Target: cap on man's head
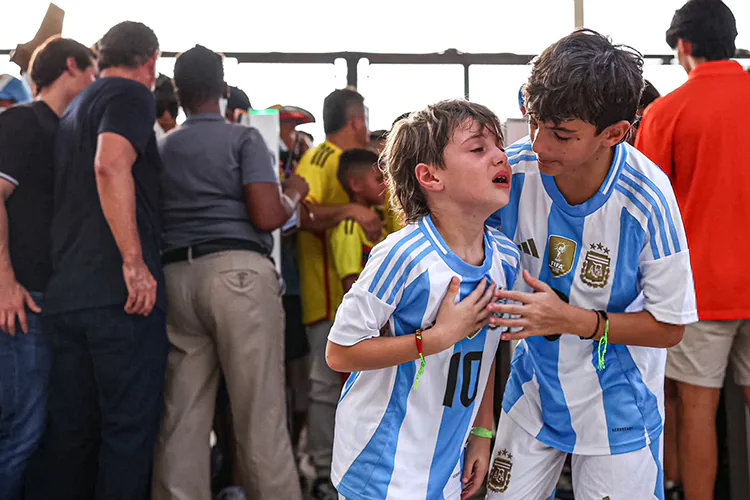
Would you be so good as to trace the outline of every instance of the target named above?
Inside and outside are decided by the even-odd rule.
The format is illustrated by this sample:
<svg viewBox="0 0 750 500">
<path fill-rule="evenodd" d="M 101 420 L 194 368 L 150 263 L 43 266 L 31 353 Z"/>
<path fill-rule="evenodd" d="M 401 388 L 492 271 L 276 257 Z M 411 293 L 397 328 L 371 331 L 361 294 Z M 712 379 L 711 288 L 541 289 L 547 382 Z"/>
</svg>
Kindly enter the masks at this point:
<svg viewBox="0 0 750 500">
<path fill-rule="evenodd" d="M 31 92 L 23 81 L 8 74 L 2 74 L 0 77 L 0 100 L 13 101 L 16 103 L 23 103 L 30 102 L 33 98 Z"/>
<path fill-rule="evenodd" d="M 246 93 L 237 87 L 230 86 L 230 94 L 227 103 L 227 109 L 234 111 L 235 109 L 239 109 L 243 111 L 247 111 L 252 108 L 249 98 Z"/>
</svg>

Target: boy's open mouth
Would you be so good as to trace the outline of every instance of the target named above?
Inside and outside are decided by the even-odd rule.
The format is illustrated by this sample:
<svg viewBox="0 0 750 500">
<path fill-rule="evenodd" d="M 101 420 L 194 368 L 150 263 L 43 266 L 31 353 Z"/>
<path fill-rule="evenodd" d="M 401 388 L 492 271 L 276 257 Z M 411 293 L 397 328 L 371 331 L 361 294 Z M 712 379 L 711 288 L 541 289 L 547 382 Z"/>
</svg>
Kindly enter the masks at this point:
<svg viewBox="0 0 750 500">
<path fill-rule="evenodd" d="M 492 182 L 498 184 L 509 184 L 509 176 L 505 173 L 500 173 L 494 178 L 493 178 Z"/>
</svg>

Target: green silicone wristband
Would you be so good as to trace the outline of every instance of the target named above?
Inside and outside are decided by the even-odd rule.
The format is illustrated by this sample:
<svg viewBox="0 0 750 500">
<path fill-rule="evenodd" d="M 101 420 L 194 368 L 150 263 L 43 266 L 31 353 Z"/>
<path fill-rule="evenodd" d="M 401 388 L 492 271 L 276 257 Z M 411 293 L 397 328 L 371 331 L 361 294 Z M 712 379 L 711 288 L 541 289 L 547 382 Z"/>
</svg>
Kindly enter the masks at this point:
<svg viewBox="0 0 750 500">
<path fill-rule="evenodd" d="M 493 431 L 489 429 L 478 427 L 473 427 L 471 430 L 471 435 L 479 437 L 491 439 L 494 435 Z"/>
</svg>

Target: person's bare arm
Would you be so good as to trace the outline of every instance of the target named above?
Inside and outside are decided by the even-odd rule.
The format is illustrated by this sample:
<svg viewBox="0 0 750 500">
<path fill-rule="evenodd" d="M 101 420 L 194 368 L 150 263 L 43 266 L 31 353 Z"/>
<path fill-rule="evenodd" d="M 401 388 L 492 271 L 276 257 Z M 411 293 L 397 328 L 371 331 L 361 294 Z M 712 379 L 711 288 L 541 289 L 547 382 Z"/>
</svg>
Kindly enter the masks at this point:
<svg viewBox="0 0 750 500">
<path fill-rule="evenodd" d="M 307 194 L 309 188 L 306 181 L 296 174 L 292 174 L 282 185 L 281 189 L 277 183 L 254 183 L 248 184 L 244 187 L 245 199 L 245 204 L 251 221 L 256 228 L 263 232 L 269 232 L 279 228 L 291 217 L 299 203 Z"/>
<path fill-rule="evenodd" d="M 125 309 L 128 314 L 138 314 L 146 316 L 151 312 L 156 300 L 157 283 L 144 262 L 141 244 L 137 226 L 135 184 L 132 173 L 132 168 L 137 159 L 137 153 L 134 147 L 125 137 L 109 132 L 99 133 L 94 166 L 98 193 L 103 212 L 120 252 L 123 262 L 123 275 L 129 294 Z"/>
<path fill-rule="evenodd" d="M 342 279 L 342 284 L 344 293 L 347 293 L 351 288 L 356 281 L 357 279 L 357 275 L 349 275 Z"/>
<path fill-rule="evenodd" d="M 13 336 L 17 333 L 16 326 L 17 320 L 23 333 L 28 333 L 28 326 L 25 307 L 37 313 L 42 311 L 31 297 L 29 293 L 16 279 L 10 258 L 8 232 L 8 216 L 6 206 L 6 202 L 15 189 L 15 185 L 4 179 L 0 178 L 0 329 Z"/>
<path fill-rule="evenodd" d="M 490 322 L 498 326 L 523 329 L 517 332 L 501 334 L 502 340 L 518 340 L 532 336 L 542 336 L 567 333 L 589 338 L 597 325 L 596 312 L 567 304 L 562 301 L 548 285 L 533 277 L 524 269 L 523 278 L 537 293 L 529 293 L 513 291 L 498 291 L 495 296 L 500 299 L 507 299 L 521 304 L 504 304 L 492 303 L 487 307 L 491 312 L 521 316 L 517 318 L 491 318 Z M 608 342 L 615 344 L 667 348 L 676 345 L 681 341 L 685 326 L 664 323 L 657 320 L 647 311 L 629 313 L 609 314 Z M 598 330 L 592 340 L 599 340 L 604 334 L 604 322 L 600 320 Z"/>
<path fill-rule="evenodd" d="M 489 463 L 491 451 L 490 443 L 492 439 L 485 437 L 470 435 L 465 456 L 464 468 L 462 480 L 463 485 L 462 500 L 470 498 L 479 490 L 489 470 Z M 492 430 L 494 425 L 494 395 L 496 364 L 493 360 L 483 398 L 472 426 Z"/>
<path fill-rule="evenodd" d="M 323 232 L 333 228 L 341 222 L 347 219 L 353 219 L 361 225 L 367 236 L 372 241 L 377 241 L 381 238 L 383 224 L 378 215 L 373 211 L 359 204 L 323 205 L 307 202 L 306 205 L 309 210 L 301 210 L 300 225 L 302 229 L 312 232 Z"/>
<path fill-rule="evenodd" d="M 423 353 L 425 357 L 443 351 L 487 324 L 489 315 L 486 306 L 492 298 L 496 287 L 494 284 L 488 287 L 486 278 L 481 281 L 472 293 L 456 304 L 455 302 L 460 290 L 460 280 L 454 277 L 440 306 L 434 326 L 423 332 Z M 340 372 L 351 372 L 380 369 L 399 365 L 419 359 L 414 335 L 402 335 L 394 337 L 374 337 L 350 346 L 343 346 L 330 341 L 327 345 L 326 359 L 330 368 Z"/>
</svg>

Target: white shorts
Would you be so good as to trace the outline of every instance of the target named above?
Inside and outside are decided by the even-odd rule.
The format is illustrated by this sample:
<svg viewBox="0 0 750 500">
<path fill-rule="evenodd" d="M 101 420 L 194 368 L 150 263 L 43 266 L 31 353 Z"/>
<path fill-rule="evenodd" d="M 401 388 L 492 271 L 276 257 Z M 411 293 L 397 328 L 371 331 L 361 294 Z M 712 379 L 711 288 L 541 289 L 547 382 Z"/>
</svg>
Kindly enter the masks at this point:
<svg viewBox="0 0 750 500">
<path fill-rule="evenodd" d="M 524 430 L 503 412 L 499 421 L 496 441 L 490 465 L 487 499 L 504 500 L 554 500 L 555 489 L 563 467 L 567 453 L 548 446 Z M 598 456 L 572 455 L 572 475 L 575 500 L 664 500 L 663 473 L 661 465 L 663 453 L 663 438 L 640 450 L 623 454 Z"/>
</svg>

